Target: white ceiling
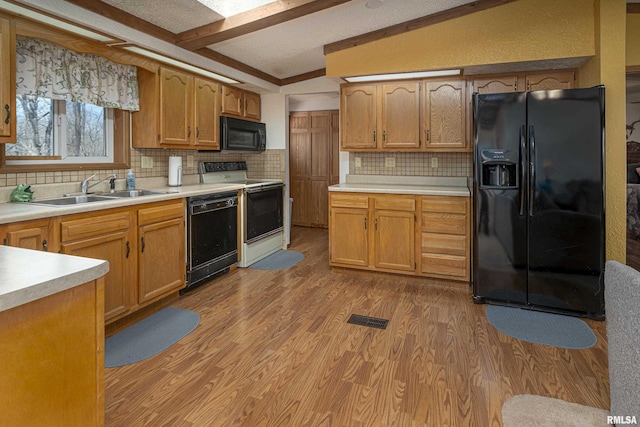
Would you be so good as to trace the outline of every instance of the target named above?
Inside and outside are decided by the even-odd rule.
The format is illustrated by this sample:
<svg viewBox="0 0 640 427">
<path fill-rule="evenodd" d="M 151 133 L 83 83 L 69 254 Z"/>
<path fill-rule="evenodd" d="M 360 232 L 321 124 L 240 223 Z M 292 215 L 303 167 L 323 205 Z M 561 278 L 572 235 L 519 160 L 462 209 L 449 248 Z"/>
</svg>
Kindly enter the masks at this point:
<svg viewBox="0 0 640 427">
<path fill-rule="evenodd" d="M 262 71 L 279 79 L 285 78 L 325 68 L 324 45 L 435 13 L 471 2 L 474 0 L 385 0 L 379 8 L 371 9 L 365 6 L 366 0 L 353 0 L 346 3 L 239 37 L 208 46 L 210 49 Z M 176 34 L 222 19 L 222 17 L 204 6 L 196 0 L 167 0 L 160 2 L 152 0 L 102 0 L 103 2 Z"/>
</svg>

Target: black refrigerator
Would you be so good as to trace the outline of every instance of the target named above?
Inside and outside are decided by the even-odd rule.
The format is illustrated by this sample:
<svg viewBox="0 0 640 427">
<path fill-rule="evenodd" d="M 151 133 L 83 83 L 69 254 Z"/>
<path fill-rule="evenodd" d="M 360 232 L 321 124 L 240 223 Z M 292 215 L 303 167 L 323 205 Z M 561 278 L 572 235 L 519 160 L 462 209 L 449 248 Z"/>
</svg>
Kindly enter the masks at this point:
<svg viewBox="0 0 640 427">
<path fill-rule="evenodd" d="M 519 306 L 538 310 L 599 319 L 604 318 L 604 283 L 603 279 L 605 255 L 604 140 L 604 86 L 594 88 L 474 95 L 474 243 L 473 302 Z"/>
</svg>

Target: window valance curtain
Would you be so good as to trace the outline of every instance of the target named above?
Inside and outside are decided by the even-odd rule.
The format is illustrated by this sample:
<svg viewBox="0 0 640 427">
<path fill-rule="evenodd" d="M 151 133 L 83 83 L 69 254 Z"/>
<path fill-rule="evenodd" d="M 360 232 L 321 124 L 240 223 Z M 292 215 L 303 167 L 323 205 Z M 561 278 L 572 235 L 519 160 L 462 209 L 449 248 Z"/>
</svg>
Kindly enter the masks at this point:
<svg viewBox="0 0 640 427">
<path fill-rule="evenodd" d="M 136 67 L 116 63 L 106 58 L 92 54 L 78 53 L 51 42 L 39 39 L 17 36 L 16 41 L 16 76 L 17 80 L 16 91 L 21 94 L 93 104 L 103 107 L 135 111 L 139 110 L 139 97 Z"/>
</svg>

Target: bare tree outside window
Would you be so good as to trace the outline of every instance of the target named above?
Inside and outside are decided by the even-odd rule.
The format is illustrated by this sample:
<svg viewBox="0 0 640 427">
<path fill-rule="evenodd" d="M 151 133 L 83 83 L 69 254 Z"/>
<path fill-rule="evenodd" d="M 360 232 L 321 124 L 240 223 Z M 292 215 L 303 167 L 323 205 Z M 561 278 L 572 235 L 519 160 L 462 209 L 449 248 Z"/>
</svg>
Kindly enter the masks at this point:
<svg viewBox="0 0 640 427">
<path fill-rule="evenodd" d="M 81 162 L 83 158 L 94 162 L 98 159 L 109 157 L 108 139 L 113 136 L 106 126 L 113 126 L 105 120 L 107 109 L 92 104 L 58 100 L 19 94 L 16 98 L 17 144 L 5 144 L 5 153 L 9 161 L 13 157 L 20 157 L 22 161 L 32 156 L 35 160 L 42 161 L 44 156 L 56 156 L 58 162 L 62 161 Z"/>
<path fill-rule="evenodd" d="M 17 144 L 6 144 L 6 155 L 11 156 L 50 156 L 54 155 L 53 135 L 53 103 L 51 99 L 37 97 L 25 95 L 18 95 L 16 100 Z"/>
</svg>

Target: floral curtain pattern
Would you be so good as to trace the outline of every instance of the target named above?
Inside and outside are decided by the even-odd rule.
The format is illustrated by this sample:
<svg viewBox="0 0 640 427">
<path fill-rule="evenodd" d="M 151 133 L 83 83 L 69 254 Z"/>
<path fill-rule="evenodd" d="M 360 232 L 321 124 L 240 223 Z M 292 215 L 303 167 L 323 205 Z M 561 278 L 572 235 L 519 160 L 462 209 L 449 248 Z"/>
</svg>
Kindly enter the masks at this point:
<svg viewBox="0 0 640 427">
<path fill-rule="evenodd" d="M 53 43 L 43 40 L 18 36 L 16 40 L 16 76 L 17 80 L 16 91 L 21 94 L 92 104 L 107 108 L 116 108 L 133 111 L 139 110 L 139 99 L 136 67 L 116 63 L 106 58 L 92 54 L 78 53 Z"/>
</svg>

